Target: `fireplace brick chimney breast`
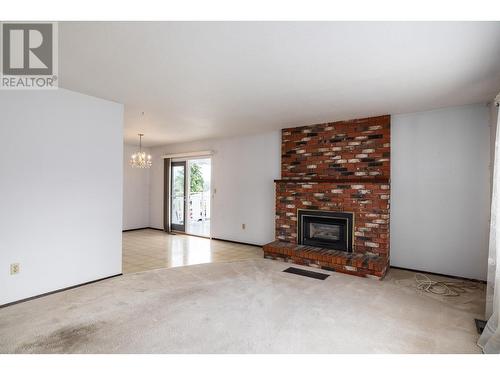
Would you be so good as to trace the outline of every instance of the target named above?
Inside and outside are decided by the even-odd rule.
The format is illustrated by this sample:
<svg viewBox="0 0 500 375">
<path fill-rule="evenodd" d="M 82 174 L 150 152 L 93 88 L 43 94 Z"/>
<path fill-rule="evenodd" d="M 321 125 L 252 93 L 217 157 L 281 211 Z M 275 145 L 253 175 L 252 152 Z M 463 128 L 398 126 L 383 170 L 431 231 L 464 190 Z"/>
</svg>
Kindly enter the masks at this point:
<svg viewBox="0 0 500 375">
<path fill-rule="evenodd" d="M 276 241 L 264 246 L 264 254 L 266 258 L 282 260 L 356 275 L 382 279 L 386 272 L 389 264 L 390 174 L 390 115 L 292 128 L 282 129 L 282 178 L 276 181 Z M 353 213 L 354 218 L 353 235 L 353 253 L 298 245 L 297 222 L 297 212 L 301 209 Z"/>
</svg>

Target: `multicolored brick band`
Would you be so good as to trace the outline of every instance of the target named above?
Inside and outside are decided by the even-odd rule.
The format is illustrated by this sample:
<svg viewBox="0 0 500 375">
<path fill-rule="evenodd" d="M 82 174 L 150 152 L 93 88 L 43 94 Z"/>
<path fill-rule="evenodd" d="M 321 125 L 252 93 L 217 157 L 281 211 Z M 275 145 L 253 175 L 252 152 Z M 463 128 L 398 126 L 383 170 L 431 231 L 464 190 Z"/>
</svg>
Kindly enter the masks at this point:
<svg viewBox="0 0 500 375">
<path fill-rule="evenodd" d="M 361 180 L 384 176 L 390 177 L 390 115 L 375 117 L 292 128 L 282 129 L 282 148 L 281 173 L 282 179 L 314 179 L 321 178 L 330 179 L 357 178 Z"/>
</svg>

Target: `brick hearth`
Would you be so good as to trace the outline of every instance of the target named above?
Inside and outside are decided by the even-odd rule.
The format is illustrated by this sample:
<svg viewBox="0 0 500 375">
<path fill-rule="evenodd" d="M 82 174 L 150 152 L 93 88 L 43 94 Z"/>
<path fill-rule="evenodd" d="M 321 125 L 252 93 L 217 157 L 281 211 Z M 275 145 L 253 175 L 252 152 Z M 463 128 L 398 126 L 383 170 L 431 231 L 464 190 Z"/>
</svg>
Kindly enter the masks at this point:
<svg viewBox="0 0 500 375">
<path fill-rule="evenodd" d="M 385 275 L 389 262 L 390 168 L 390 115 L 371 118 L 285 129 L 282 130 L 282 180 L 276 180 L 276 241 L 264 246 L 264 253 L 267 258 L 278 259 L 351 274 L 381 278 Z M 348 252 L 297 245 L 297 213 L 299 209 L 316 210 L 354 213 L 353 253 Z"/>
<path fill-rule="evenodd" d="M 359 253 L 346 253 L 342 251 L 324 249 L 287 242 L 279 241 L 275 241 L 265 245 L 265 257 L 269 259 L 279 260 L 323 269 L 327 270 L 380 279 L 385 275 L 388 265 L 386 259 L 383 257 Z"/>
</svg>

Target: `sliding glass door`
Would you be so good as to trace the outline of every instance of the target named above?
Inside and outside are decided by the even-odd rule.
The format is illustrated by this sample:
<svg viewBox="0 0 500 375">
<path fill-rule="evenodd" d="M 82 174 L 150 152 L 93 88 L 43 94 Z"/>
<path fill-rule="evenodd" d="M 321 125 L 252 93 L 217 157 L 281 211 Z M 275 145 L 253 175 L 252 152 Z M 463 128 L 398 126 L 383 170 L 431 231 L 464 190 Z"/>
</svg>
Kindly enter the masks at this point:
<svg viewBox="0 0 500 375">
<path fill-rule="evenodd" d="M 210 206 L 211 200 L 211 158 L 198 158 L 189 160 L 187 166 L 188 173 L 187 198 L 186 233 L 206 237 L 210 237 L 210 214 L 211 210 Z"/>
<path fill-rule="evenodd" d="M 171 229 L 173 230 L 185 232 L 186 226 L 186 188 L 187 184 L 186 161 L 179 161 L 177 162 L 172 162 L 171 167 L 171 218 Z"/>
<path fill-rule="evenodd" d="M 211 188 L 211 158 L 197 158 L 183 161 L 172 161 L 171 166 L 171 200 L 170 221 L 172 230 L 179 231 L 199 236 L 210 237 Z"/>
</svg>

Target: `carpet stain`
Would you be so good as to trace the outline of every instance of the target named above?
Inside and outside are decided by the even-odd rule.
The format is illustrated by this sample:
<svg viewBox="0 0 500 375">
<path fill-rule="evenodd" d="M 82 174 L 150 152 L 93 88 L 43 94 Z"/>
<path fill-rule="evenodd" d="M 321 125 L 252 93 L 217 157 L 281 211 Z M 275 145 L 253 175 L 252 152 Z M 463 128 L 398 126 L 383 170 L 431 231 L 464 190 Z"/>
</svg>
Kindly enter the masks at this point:
<svg viewBox="0 0 500 375">
<path fill-rule="evenodd" d="M 97 323 L 74 325 L 65 326 L 46 335 L 37 337 L 34 341 L 21 344 L 15 349 L 15 353 L 69 353 L 77 351 L 86 345 L 105 323 L 106 322 L 97 322 Z"/>
</svg>

